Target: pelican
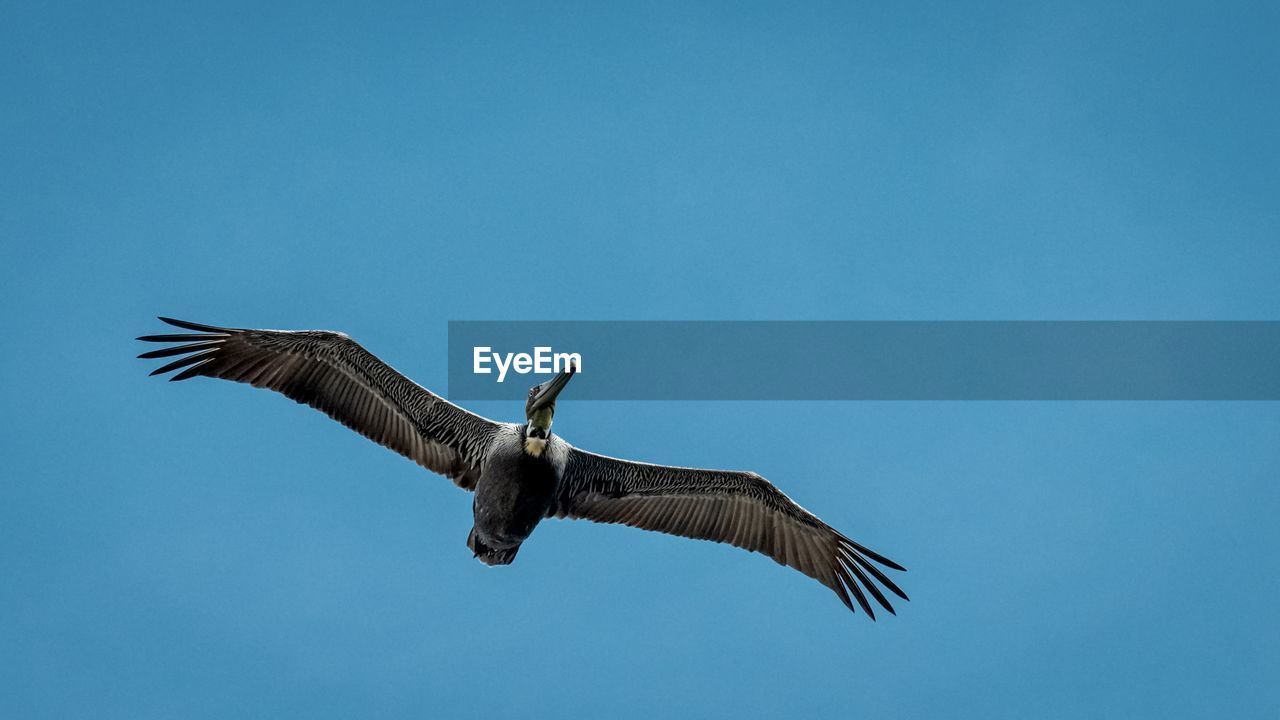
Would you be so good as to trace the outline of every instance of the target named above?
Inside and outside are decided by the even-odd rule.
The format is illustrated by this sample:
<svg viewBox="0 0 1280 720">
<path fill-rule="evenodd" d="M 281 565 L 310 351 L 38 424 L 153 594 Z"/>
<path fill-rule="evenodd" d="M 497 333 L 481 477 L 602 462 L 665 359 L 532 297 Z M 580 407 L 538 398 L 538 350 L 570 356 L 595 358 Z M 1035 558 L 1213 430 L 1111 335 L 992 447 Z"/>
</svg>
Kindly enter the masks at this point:
<svg viewBox="0 0 1280 720">
<path fill-rule="evenodd" d="M 574 365 L 528 391 L 524 424 L 496 422 L 459 407 L 406 378 L 343 333 L 317 330 L 296 331 L 226 328 L 160 317 L 161 322 L 192 332 L 142 336 L 137 340 L 178 345 L 141 353 L 143 360 L 182 356 L 152 371 L 151 376 L 181 370 L 168 379 L 178 381 L 200 376 L 225 379 L 275 391 L 321 411 L 351 429 L 474 492 L 474 523 L 466 542 L 475 557 L 487 565 L 509 565 L 539 522 L 545 517 L 585 519 L 729 544 L 765 555 L 826 585 L 854 613 L 854 601 L 874 621 L 875 615 L 867 594 L 889 613 L 895 611 L 877 583 L 905 601 L 908 597 L 876 564 L 902 572 L 905 568 L 839 533 L 754 472 L 673 467 L 619 459 L 580 450 L 551 433 L 556 400 L 577 370 Z"/>
</svg>

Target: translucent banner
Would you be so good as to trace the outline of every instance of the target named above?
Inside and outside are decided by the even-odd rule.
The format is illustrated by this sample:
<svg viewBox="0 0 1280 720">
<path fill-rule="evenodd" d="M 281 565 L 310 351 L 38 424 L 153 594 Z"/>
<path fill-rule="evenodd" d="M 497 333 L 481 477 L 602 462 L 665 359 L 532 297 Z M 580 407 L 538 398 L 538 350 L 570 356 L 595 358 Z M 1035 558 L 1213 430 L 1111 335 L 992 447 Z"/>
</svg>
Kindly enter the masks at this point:
<svg viewBox="0 0 1280 720">
<path fill-rule="evenodd" d="M 451 321 L 448 330 L 448 395 L 454 400 L 523 399 L 529 388 L 573 361 L 582 370 L 563 398 L 610 400 L 1280 400 L 1280 321 L 1257 321 Z"/>
</svg>

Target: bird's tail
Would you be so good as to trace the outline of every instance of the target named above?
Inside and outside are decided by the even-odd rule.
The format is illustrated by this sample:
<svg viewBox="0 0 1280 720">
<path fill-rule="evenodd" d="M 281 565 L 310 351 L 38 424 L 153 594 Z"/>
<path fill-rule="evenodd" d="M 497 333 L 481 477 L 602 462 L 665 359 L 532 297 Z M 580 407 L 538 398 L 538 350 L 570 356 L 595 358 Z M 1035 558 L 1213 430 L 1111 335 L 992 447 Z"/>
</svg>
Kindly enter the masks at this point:
<svg viewBox="0 0 1280 720">
<path fill-rule="evenodd" d="M 520 546 L 504 549 L 498 549 L 490 548 L 481 541 L 473 527 L 467 538 L 467 547 L 472 550 L 475 557 L 485 564 L 490 566 L 511 564 L 515 558 Z"/>
</svg>

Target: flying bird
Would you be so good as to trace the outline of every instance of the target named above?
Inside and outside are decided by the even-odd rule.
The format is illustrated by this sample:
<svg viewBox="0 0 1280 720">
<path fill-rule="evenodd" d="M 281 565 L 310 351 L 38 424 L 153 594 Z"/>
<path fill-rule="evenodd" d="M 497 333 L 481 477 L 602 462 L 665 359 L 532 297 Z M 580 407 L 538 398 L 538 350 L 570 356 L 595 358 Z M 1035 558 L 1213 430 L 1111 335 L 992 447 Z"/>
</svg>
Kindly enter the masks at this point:
<svg viewBox="0 0 1280 720">
<path fill-rule="evenodd" d="M 757 473 L 667 466 L 613 458 L 575 448 L 551 432 L 557 398 L 577 370 L 573 366 L 528 391 L 524 424 L 494 422 L 456 405 L 409 380 L 341 332 L 313 330 L 295 331 L 225 328 L 160 317 L 163 322 L 193 332 L 142 336 L 139 341 L 180 344 L 140 354 L 143 359 L 182 356 L 152 372 L 152 376 L 178 370 L 171 382 L 202 376 L 230 380 L 272 390 L 323 412 L 353 430 L 474 492 L 474 525 L 465 542 L 476 558 L 488 565 L 508 565 L 540 521 L 548 516 L 614 523 L 691 538 L 722 542 L 763 554 L 828 586 L 852 612 L 855 601 L 870 618 L 876 617 L 867 595 L 887 611 L 895 612 L 879 585 L 906 601 L 907 596 L 876 564 L 901 572 L 905 568 L 848 538 L 797 504 Z"/>
</svg>

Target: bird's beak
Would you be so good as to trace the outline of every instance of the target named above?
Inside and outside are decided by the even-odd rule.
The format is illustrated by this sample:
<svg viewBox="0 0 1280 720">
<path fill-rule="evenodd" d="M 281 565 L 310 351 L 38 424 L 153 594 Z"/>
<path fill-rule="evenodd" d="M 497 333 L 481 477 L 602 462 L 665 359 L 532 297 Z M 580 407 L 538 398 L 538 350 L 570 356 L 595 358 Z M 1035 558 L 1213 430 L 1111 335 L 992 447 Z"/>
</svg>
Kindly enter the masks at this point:
<svg viewBox="0 0 1280 720">
<path fill-rule="evenodd" d="M 576 372 L 576 365 L 570 365 L 569 369 L 560 373 L 550 380 L 541 384 L 530 406 L 530 411 L 534 411 L 554 405 L 556 398 L 567 384 L 569 380 Z"/>
</svg>

